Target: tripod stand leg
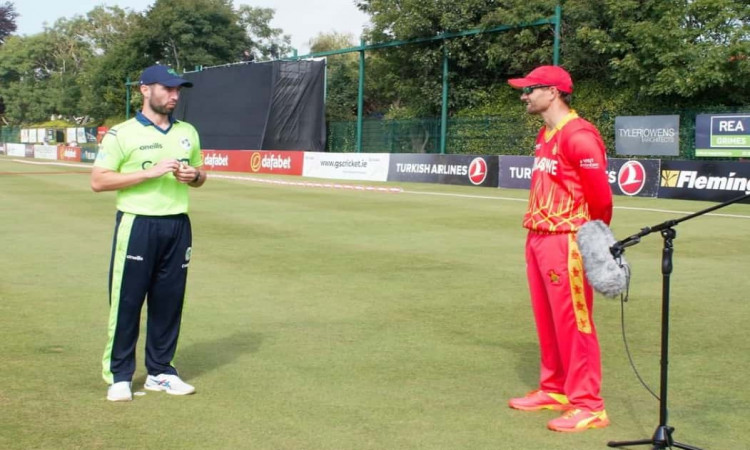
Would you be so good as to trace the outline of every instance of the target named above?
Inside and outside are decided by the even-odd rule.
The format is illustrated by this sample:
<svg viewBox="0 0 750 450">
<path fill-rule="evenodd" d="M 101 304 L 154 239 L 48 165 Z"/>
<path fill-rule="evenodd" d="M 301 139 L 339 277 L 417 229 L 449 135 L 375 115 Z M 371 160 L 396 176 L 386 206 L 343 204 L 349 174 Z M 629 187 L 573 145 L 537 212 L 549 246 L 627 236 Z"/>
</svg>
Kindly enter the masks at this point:
<svg viewBox="0 0 750 450">
<path fill-rule="evenodd" d="M 624 441 L 611 441 L 607 443 L 607 447 L 627 447 L 641 445 L 653 444 L 653 441 L 650 439 L 642 439 L 644 440 Z"/>
<path fill-rule="evenodd" d="M 700 448 L 691 446 L 686 444 L 683 444 L 678 442 L 673 442 L 671 446 L 686 450 L 701 450 Z"/>
</svg>

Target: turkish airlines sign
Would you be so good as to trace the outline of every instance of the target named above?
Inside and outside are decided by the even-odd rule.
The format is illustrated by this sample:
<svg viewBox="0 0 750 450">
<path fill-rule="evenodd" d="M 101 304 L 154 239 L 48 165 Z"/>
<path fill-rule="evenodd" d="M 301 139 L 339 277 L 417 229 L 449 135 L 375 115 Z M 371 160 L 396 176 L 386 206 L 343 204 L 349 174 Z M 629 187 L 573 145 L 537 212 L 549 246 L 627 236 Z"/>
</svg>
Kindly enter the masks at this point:
<svg viewBox="0 0 750 450">
<path fill-rule="evenodd" d="M 390 160 L 390 166 L 388 176 L 388 181 L 418 182 L 491 187 L 497 187 L 498 165 L 498 156 L 492 156 L 413 154 L 392 154 Z"/>
<path fill-rule="evenodd" d="M 649 197 L 656 197 L 659 190 L 659 180 L 660 160 L 632 159 L 609 158 L 607 162 L 607 176 L 613 194 L 618 195 Z M 508 156 L 502 155 L 499 161 L 499 188 L 512 188 L 529 189 L 534 161 L 534 156 Z"/>
</svg>

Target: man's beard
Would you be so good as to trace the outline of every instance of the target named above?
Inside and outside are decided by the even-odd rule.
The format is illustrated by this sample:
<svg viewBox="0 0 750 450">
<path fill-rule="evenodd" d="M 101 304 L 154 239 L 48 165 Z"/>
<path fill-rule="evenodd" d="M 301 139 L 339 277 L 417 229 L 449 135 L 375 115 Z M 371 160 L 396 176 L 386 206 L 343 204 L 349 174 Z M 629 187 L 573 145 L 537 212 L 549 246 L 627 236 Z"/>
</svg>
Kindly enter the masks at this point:
<svg viewBox="0 0 750 450">
<path fill-rule="evenodd" d="M 164 105 L 157 105 L 150 101 L 149 104 L 151 109 L 155 112 L 159 114 L 165 115 L 169 115 L 173 112 L 174 108 L 175 107 L 171 107 Z"/>
</svg>

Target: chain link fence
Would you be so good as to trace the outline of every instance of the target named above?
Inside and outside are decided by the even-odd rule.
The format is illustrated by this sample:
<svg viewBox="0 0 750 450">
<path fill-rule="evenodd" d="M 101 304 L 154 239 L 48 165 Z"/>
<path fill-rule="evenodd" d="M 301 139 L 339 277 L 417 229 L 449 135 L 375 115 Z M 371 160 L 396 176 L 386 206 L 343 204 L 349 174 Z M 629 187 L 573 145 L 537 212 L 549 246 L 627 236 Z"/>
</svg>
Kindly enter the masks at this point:
<svg viewBox="0 0 750 450">
<path fill-rule="evenodd" d="M 20 134 L 21 127 L 12 127 L 4 126 L 0 128 L 0 142 L 5 143 L 21 143 Z"/>
<path fill-rule="evenodd" d="M 542 124 L 541 120 L 534 116 L 525 116 L 521 119 L 498 116 L 487 116 L 479 118 L 449 118 L 446 139 L 446 153 L 453 154 L 497 155 L 532 155 L 535 138 Z M 440 118 L 429 119 L 391 120 L 368 119 L 363 121 L 362 152 L 387 153 L 440 153 Z M 695 118 L 699 114 L 736 113 L 749 111 L 750 107 L 740 108 L 716 108 L 709 111 L 686 110 L 655 113 L 651 115 L 680 115 L 680 154 L 673 159 L 695 159 Z M 328 122 L 326 151 L 333 152 L 356 152 L 356 121 Z M 617 115 L 605 112 L 598 117 L 585 117 L 598 127 L 604 140 L 610 157 L 615 157 L 615 119 Z M 660 157 L 660 159 L 672 159 L 669 157 Z"/>
</svg>

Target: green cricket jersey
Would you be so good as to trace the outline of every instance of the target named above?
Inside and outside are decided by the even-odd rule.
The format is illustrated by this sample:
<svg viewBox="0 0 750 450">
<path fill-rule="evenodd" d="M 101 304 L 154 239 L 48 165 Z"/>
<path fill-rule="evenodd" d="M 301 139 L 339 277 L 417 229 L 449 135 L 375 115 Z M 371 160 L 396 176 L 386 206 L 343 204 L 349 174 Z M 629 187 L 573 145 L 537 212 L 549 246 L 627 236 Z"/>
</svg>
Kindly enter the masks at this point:
<svg viewBox="0 0 750 450">
<path fill-rule="evenodd" d="M 139 111 L 134 118 L 115 126 L 108 131 L 101 143 L 94 166 L 122 173 L 130 173 L 147 169 L 165 159 L 175 159 L 194 167 L 201 167 L 202 160 L 198 133 L 193 126 L 186 122 L 174 120 L 168 130 L 164 131 L 157 127 Z M 159 216 L 187 213 L 189 201 L 188 186 L 177 181 L 172 173 L 168 173 L 158 178 L 150 179 L 136 185 L 117 191 L 116 208 L 123 212 L 140 215 Z"/>
</svg>

